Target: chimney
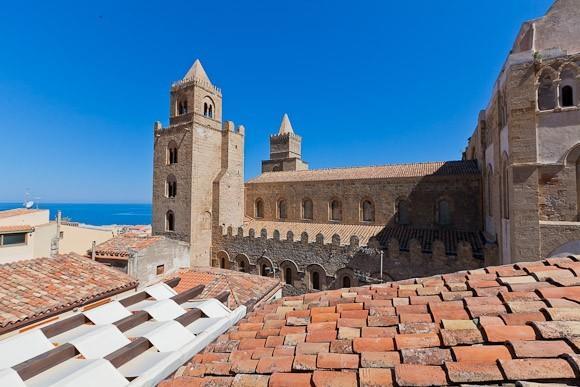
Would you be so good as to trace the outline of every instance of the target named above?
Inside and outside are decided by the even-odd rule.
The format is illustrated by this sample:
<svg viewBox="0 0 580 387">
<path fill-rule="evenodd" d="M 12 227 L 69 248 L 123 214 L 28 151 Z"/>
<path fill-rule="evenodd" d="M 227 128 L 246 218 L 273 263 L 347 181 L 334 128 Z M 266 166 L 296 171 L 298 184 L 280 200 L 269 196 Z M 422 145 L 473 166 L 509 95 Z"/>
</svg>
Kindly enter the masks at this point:
<svg viewBox="0 0 580 387">
<path fill-rule="evenodd" d="M 91 256 L 91 258 L 94 262 L 96 259 L 96 241 L 92 241 Z"/>
</svg>

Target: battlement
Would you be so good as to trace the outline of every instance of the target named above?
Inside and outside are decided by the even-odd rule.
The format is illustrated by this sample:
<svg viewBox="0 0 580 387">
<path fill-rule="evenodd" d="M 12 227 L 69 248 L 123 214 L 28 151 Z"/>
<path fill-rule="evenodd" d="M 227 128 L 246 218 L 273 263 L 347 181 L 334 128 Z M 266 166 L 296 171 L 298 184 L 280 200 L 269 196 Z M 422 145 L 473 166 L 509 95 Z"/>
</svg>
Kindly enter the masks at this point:
<svg viewBox="0 0 580 387">
<path fill-rule="evenodd" d="M 242 136 L 245 134 L 245 128 L 243 125 L 239 125 L 236 127 L 234 122 L 232 121 L 224 121 L 222 125 L 222 129 L 223 131 L 227 131 L 238 134 Z"/>
<path fill-rule="evenodd" d="M 179 80 L 174 82 L 171 87 L 173 92 L 176 89 L 180 89 L 188 87 L 193 85 L 201 87 L 207 89 L 216 93 L 221 96 L 221 89 L 215 86 L 206 80 L 192 77 Z"/>
</svg>

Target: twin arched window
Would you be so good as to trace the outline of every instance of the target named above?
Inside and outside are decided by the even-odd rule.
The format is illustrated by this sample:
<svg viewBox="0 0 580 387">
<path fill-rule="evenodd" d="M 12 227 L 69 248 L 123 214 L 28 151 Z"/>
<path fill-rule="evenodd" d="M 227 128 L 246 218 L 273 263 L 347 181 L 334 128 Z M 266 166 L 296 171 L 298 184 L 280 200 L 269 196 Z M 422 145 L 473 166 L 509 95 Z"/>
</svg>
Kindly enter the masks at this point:
<svg viewBox="0 0 580 387">
<path fill-rule="evenodd" d="M 176 196 L 177 192 L 177 184 L 176 179 L 174 175 L 170 175 L 167 177 L 166 184 L 166 197 L 170 198 L 174 198 Z"/>
<path fill-rule="evenodd" d="M 264 203 L 262 199 L 257 199 L 255 203 L 255 217 L 258 218 L 263 218 L 264 216 Z"/>
<path fill-rule="evenodd" d="M 188 107 L 187 100 L 183 100 L 178 102 L 177 112 L 179 116 L 180 115 L 187 114 L 188 112 Z"/>
<path fill-rule="evenodd" d="M 558 73 L 551 68 L 545 69 L 538 79 L 538 109 L 543 111 L 555 109 L 557 107 L 569 107 L 576 106 L 577 100 L 576 91 L 579 85 L 577 77 L 578 73 L 576 68 L 570 65 L 566 65 L 561 71 L 558 78 Z"/>
<path fill-rule="evenodd" d="M 176 164 L 178 161 L 178 150 L 177 145 L 174 141 L 170 141 L 167 147 L 167 156 L 166 164 L 170 165 L 172 164 Z"/>
<path fill-rule="evenodd" d="M 165 217 L 165 230 L 168 231 L 175 231 L 175 216 L 173 212 L 174 211 L 168 210 Z"/>
<path fill-rule="evenodd" d="M 369 200 L 363 200 L 361 203 L 361 220 L 364 222 L 373 222 L 375 219 L 375 211 L 374 204 Z"/>
<path fill-rule="evenodd" d="M 287 204 L 286 200 L 282 199 L 278 201 L 277 206 L 277 217 L 282 220 L 287 219 Z"/>
<path fill-rule="evenodd" d="M 204 102 L 204 111 L 203 115 L 210 118 L 213 118 L 214 116 L 213 104 L 209 102 Z"/>
<path fill-rule="evenodd" d="M 312 200 L 308 199 L 304 199 L 302 202 L 302 218 L 305 220 L 312 220 L 313 218 L 313 204 Z"/>
<path fill-rule="evenodd" d="M 332 221 L 341 221 L 342 219 L 342 205 L 340 201 L 336 199 L 333 199 L 329 204 L 329 219 Z"/>
</svg>

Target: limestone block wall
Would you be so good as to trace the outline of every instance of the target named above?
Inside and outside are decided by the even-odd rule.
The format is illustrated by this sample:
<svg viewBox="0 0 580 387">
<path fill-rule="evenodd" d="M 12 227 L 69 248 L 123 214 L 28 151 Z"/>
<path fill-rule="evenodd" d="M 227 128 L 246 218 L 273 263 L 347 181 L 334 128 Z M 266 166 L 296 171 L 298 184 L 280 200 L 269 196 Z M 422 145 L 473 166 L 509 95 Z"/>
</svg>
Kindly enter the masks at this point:
<svg viewBox="0 0 580 387">
<path fill-rule="evenodd" d="M 459 243 L 456 255 L 446 255 L 444 242 L 437 240 L 433 243 L 432 251 L 423 252 L 419 240 L 411 240 L 407 250 L 400 250 L 398 240 L 391 239 L 386 246 L 381 246 L 372 238 L 368 246 L 358 246 L 358 236 L 353 236 L 347 241 L 341 241 L 337 234 L 327 240 L 321 233 L 314 236 L 304 233 L 295 236 L 292 232 L 282 236 L 276 229 L 269 235 L 265 229 L 258 231 L 250 229 L 245 237 L 242 227 L 235 231 L 230 227 L 216 234 L 213 245 L 214 257 L 213 264 L 234 270 L 242 270 L 261 275 L 278 276 L 282 281 L 286 281 L 287 272 L 291 277 L 291 285 L 295 292 L 313 291 L 313 273 L 318 273 L 320 290 L 352 286 L 360 284 L 381 282 L 381 250 L 383 254 L 383 281 L 396 280 L 478 268 L 485 262 L 495 262 L 495 249 L 486 250 L 484 259 L 474 259 L 471 244 L 464 242 Z"/>
</svg>

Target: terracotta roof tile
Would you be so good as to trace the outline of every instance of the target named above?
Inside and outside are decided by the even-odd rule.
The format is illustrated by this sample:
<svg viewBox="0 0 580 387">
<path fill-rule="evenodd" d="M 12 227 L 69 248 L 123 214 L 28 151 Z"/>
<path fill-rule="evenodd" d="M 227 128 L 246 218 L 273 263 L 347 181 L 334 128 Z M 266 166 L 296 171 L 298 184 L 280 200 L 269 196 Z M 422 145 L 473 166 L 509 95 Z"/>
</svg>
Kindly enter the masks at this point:
<svg viewBox="0 0 580 387">
<path fill-rule="evenodd" d="M 62 312 L 74 307 L 89 303 L 108 293 L 129 290 L 137 285 L 137 281 L 131 277 L 119 271 L 76 254 L 58 255 L 53 258 L 39 258 L 0 265 L 0 322 L 0 330 L 10 330 L 44 316 L 48 316 L 54 312 Z"/>
<path fill-rule="evenodd" d="M 9 233 L 24 232 L 28 232 L 33 230 L 33 227 L 29 225 L 11 225 L 9 226 L 0 226 L 0 233 Z"/>
<path fill-rule="evenodd" d="M 504 266 L 348 289 L 331 290 L 284 298 L 258 307 L 222 337 L 229 344 L 228 360 L 220 360 L 226 369 L 240 359 L 254 359 L 260 361 L 239 365 L 251 375 L 274 372 L 269 380 L 271 385 L 289 385 L 300 377 L 300 383 L 320 385 L 452 385 L 478 383 L 491 384 L 515 382 L 523 380 L 574 384 L 578 379 L 580 352 L 580 304 L 577 299 L 577 286 L 566 286 L 553 281 L 548 282 L 532 274 L 547 272 L 557 273 L 576 263 L 577 259 L 553 260 Z M 237 338 L 244 332 L 258 333 L 268 330 L 267 337 Z M 184 385 L 196 385 L 205 379 L 177 378 Z M 204 352 L 219 354 L 218 348 L 209 345 Z M 229 368 L 229 378 L 239 373 Z M 262 367 L 253 370 L 254 365 L 262 363 Z"/>
<path fill-rule="evenodd" d="M 36 209 L 16 208 L 18 209 L 15 209 L 0 211 L 0 219 L 5 218 L 16 216 L 24 215 L 33 213 L 45 211 L 46 210 Z"/>
<path fill-rule="evenodd" d="M 378 166 L 325 169 L 321 169 L 300 171 L 270 172 L 264 173 L 257 177 L 248 181 L 248 184 L 289 182 L 342 180 L 351 179 L 355 180 L 366 179 L 384 179 L 407 178 L 434 176 L 454 176 L 477 175 L 480 173 L 476 162 L 471 160 L 461 161 L 433 162 L 402 164 L 397 164 Z"/>
<path fill-rule="evenodd" d="M 95 251 L 97 257 L 129 257 L 134 252 L 142 250 L 151 246 L 163 238 L 159 236 L 147 236 L 125 235 L 118 235 L 96 246 Z"/>
</svg>

